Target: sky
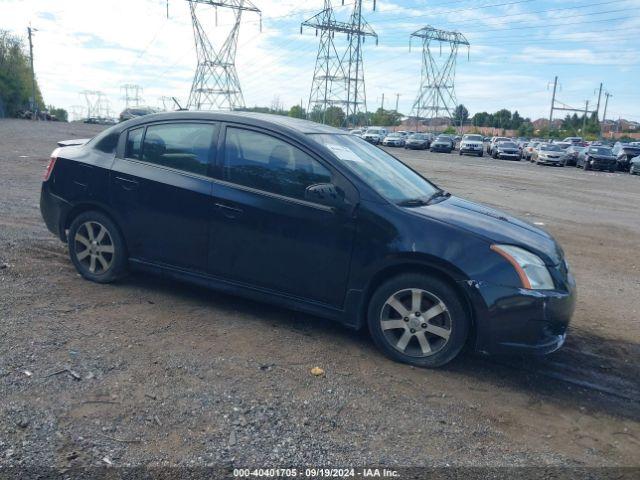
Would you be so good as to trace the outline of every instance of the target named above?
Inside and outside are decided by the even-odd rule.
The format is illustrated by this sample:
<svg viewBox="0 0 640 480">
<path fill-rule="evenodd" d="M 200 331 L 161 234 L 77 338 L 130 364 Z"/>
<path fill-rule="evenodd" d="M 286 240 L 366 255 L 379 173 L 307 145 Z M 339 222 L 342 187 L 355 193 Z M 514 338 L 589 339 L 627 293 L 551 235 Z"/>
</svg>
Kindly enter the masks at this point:
<svg viewBox="0 0 640 480">
<path fill-rule="evenodd" d="M 472 113 L 507 108 L 529 118 L 549 117 L 553 76 L 559 76 L 558 101 L 576 108 L 583 108 L 587 99 L 595 107 L 600 82 L 611 95 L 606 117 L 640 121 L 640 0 L 426 0 L 394 1 L 378 0 L 374 12 L 372 0 L 363 0 L 363 15 L 378 35 L 379 42 L 365 41 L 363 53 L 368 110 L 379 108 L 384 93 L 386 108 L 394 108 L 397 97 L 399 111 L 409 115 L 420 85 L 421 47 L 416 41 L 409 51 L 409 34 L 425 26 L 462 32 L 470 42 L 470 51 L 459 50 L 455 81 L 457 99 Z M 169 19 L 166 14 L 166 0 L 0 0 L 0 28 L 25 37 L 28 24 L 37 29 L 33 39 L 36 74 L 46 102 L 69 110 L 86 104 L 82 90 L 104 91 L 115 115 L 123 109 L 122 84 L 141 85 L 146 105 L 158 106 L 162 96 L 173 96 L 186 105 L 197 61 L 188 3 L 184 0 L 169 0 Z M 262 12 L 262 23 L 256 13 L 244 13 L 239 37 L 236 63 L 246 106 L 270 106 L 275 100 L 287 107 L 308 101 L 318 44 L 314 30 L 306 29 L 300 34 L 300 23 L 323 9 L 323 0 L 252 0 Z M 205 17 L 213 46 L 220 44 L 232 20 L 229 12 L 219 8 L 217 27 L 212 9 Z M 348 20 L 353 0 L 333 0 L 337 20 Z M 335 44 L 339 48 L 347 42 L 336 33 Z"/>
</svg>

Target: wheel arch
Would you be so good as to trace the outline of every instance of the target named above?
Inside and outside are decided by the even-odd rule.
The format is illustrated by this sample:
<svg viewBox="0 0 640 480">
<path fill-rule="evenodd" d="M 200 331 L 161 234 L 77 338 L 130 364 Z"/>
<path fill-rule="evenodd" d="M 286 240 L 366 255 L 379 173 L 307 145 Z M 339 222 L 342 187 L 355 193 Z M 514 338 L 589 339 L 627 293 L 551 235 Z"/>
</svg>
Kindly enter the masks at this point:
<svg viewBox="0 0 640 480">
<path fill-rule="evenodd" d="M 423 260 L 416 260 L 406 259 L 380 269 L 372 276 L 363 293 L 361 302 L 358 313 L 358 327 L 366 326 L 367 311 L 370 300 L 375 291 L 386 281 L 391 278 L 402 274 L 411 273 L 416 273 L 430 275 L 436 277 L 450 286 L 458 295 L 465 310 L 469 317 L 470 323 L 470 330 L 467 343 L 475 342 L 476 332 L 476 313 L 471 299 L 461 284 L 460 279 L 456 279 L 453 273 L 456 267 L 447 268 L 446 266 Z"/>
<path fill-rule="evenodd" d="M 126 248 L 126 237 L 117 216 L 108 208 L 97 203 L 89 202 L 83 202 L 75 205 L 67 212 L 65 216 L 61 218 L 60 225 L 60 236 L 63 241 L 68 241 L 66 232 L 69 228 L 76 217 L 81 214 L 90 211 L 97 211 L 107 216 L 114 223 L 124 242 Z"/>
</svg>

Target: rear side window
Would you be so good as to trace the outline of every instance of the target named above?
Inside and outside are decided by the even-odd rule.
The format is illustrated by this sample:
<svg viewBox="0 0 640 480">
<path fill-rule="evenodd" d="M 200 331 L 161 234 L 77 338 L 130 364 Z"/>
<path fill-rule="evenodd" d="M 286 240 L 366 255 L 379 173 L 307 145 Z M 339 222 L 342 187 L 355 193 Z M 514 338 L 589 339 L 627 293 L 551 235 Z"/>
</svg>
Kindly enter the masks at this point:
<svg viewBox="0 0 640 480">
<path fill-rule="evenodd" d="M 217 135 L 217 124 L 209 123 L 177 123 L 173 124 L 162 124 L 148 126 L 144 138 L 142 153 L 142 160 L 155 164 L 201 175 L 206 175 L 212 155 L 212 144 Z"/>
<path fill-rule="evenodd" d="M 277 194 L 304 200 L 307 187 L 314 184 L 331 182 L 331 174 L 329 170 L 303 151 L 275 137 L 257 132 L 229 127 L 226 132 L 224 167 L 223 173 L 225 180 L 241 185 Z"/>
<path fill-rule="evenodd" d="M 125 154 L 126 158 L 130 158 L 140 160 L 141 158 L 142 143 L 142 139 L 144 131 L 144 127 L 128 131 L 128 137 L 127 135 L 126 149 Z"/>
</svg>

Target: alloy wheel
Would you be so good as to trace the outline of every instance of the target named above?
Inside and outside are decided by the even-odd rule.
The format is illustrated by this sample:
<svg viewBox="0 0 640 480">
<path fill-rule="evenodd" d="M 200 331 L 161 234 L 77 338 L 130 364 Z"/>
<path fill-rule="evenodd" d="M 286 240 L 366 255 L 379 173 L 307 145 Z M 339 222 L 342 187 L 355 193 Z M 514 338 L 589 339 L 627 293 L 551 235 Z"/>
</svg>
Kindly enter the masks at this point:
<svg viewBox="0 0 640 480">
<path fill-rule="evenodd" d="M 432 293 L 421 289 L 412 288 L 398 291 L 389 297 L 383 305 L 380 315 L 381 328 L 387 341 L 393 348 L 406 355 L 414 357 L 427 357 L 433 355 L 442 349 L 449 341 L 452 331 L 451 317 L 447 308 L 443 301 Z"/>
<path fill-rule="evenodd" d="M 115 247 L 111 235 L 105 226 L 95 221 L 86 221 L 77 230 L 74 239 L 74 250 L 77 261 L 92 274 L 100 275 L 109 270 L 114 260 Z"/>
</svg>

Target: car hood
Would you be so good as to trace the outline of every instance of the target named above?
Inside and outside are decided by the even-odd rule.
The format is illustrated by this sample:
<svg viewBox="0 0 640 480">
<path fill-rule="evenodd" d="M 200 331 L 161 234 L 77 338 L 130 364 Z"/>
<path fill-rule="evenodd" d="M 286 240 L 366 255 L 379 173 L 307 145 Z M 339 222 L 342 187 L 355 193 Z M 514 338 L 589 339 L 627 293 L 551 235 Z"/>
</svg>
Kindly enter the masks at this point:
<svg viewBox="0 0 640 480">
<path fill-rule="evenodd" d="M 589 156 L 591 159 L 602 160 L 616 160 L 616 157 L 611 155 L 607 155 L 589 154 Z"/>
<path fill-rule="evenodd" d="M 537 254 L 549 265 L 556 265 L 561 262 L 563 255 L 561 248 L 548 233 L 536 227 L 498 210 L 457 197 L 452 196 L 438 203 L 410 209 L 418 215 L 450 224 L 481 236 L 493 243 L 510 244 L 520 246 Z"/>
</svg>

